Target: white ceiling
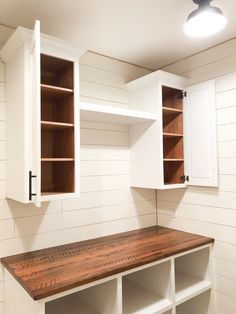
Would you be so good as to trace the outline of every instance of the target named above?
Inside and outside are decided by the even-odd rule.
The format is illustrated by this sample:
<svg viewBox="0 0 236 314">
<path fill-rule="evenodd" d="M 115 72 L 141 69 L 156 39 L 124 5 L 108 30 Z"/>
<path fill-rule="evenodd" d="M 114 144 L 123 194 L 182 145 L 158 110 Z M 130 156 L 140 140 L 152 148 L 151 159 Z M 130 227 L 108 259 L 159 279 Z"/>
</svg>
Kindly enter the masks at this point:
<svg viewBox="0 0 236 314">
<path fill-rule="evenodd" d="M 196 39 L 188 38 L 183 32 L 183 28 L 187 15 L 197 7 L 191 0 L 0 0 L 0 22 L 14 26 L 20 25 L 32 28 L 36 18 L 40 19 L 42 32 L 77 43 L 90 50 L 115 58 L 152 69 L 156 69 L 232 38 L 236 36 L 236 21 L 235 17 L 236 7 L 236 0 L 214 0 L 212 4 L 220 7 L 228 19 L 228 24 L 225 30 L 218 34 L 205 39 Z"/>
</svg>

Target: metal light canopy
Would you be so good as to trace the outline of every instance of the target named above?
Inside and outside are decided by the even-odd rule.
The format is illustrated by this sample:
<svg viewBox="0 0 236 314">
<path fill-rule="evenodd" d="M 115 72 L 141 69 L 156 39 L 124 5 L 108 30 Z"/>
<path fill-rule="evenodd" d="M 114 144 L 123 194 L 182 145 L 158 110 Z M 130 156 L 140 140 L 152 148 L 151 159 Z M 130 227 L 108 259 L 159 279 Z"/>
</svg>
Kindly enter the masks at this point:
<svg viewBox="0 0 236 314">
<path fill-rule="evenodd" d="M 184 29 L 185 33 L 190 36 L 195 37 L 205 37 L 213 34 L 218 32 L 224 28 L 227 23 L 227 21 L 222 12 L 218 7 L 211 6 L 210 3 L 213 0 L 193 0 L 193 2 L 199 6 L 199 7 L 190 14 L 187 19 Z"/>
</svg>

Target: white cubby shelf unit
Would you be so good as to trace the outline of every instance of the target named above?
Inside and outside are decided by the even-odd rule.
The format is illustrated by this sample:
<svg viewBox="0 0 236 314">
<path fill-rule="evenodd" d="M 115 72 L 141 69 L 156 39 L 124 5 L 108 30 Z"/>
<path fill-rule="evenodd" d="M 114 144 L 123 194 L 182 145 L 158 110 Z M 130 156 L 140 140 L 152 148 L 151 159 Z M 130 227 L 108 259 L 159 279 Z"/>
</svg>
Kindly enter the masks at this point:
<svg viewBox="0 0 236 314">
<path fill-rule="evenodd" d="M 34 301 L 8 272 L 5 273 L 6 291 L 7 296 L 14 294 L 18 296 L 16 302 L 12 307 L 9 305 L 6 314 L 12 314 L 15 308 L 27 304 L 28 312 L 25 314 L 133 314 L 214 314 L 214 310 L 211 290 L 212 286 L 212 245 L 209 244 L 138 267 L 111 276 L 104 279 L 98 280 L 37 301 Z"/>
</svg>

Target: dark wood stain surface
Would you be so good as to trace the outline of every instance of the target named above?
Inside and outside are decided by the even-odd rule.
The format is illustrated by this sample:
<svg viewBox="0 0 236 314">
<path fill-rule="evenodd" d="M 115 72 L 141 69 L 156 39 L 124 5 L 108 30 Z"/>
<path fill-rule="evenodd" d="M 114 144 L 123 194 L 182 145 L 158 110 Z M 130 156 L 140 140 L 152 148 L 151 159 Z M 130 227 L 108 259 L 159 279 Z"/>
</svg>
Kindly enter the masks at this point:
<svg viewBox="0 0 236 314">
<path fill-rule="evenodd" d="M 2 258 L 1 262 L 5 268 L 9 271 L 30 295 L 35 301 L 85 284 L 100 279 L 134 268 L 149 263 L 213 242 L 213 239 L 193 234 L 162 227 L 155 226 L 142 229 L 75 243 L 49 248 L 8 257 Z"/>
</svg>

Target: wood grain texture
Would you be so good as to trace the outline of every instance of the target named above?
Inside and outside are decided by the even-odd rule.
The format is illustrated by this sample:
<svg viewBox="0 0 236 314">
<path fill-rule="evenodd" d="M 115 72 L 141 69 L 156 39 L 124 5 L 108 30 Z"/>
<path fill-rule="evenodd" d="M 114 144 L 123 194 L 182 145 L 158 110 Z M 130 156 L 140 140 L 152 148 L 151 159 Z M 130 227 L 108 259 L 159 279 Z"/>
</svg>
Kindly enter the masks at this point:
<svg viewBox="0 0 236 314">
<path fill-rule="evenodd" d="M 172 229 L 156 226 L 142 229 L 75 243 L 65 245 L 7 257 L 1 259 L 1 263 L 15 278 L 30 295 L 35 301 L 85 284 L 100 279 L 134 268 L 149 263 L 213 242 L 213 239 Z"/>
</svg>

